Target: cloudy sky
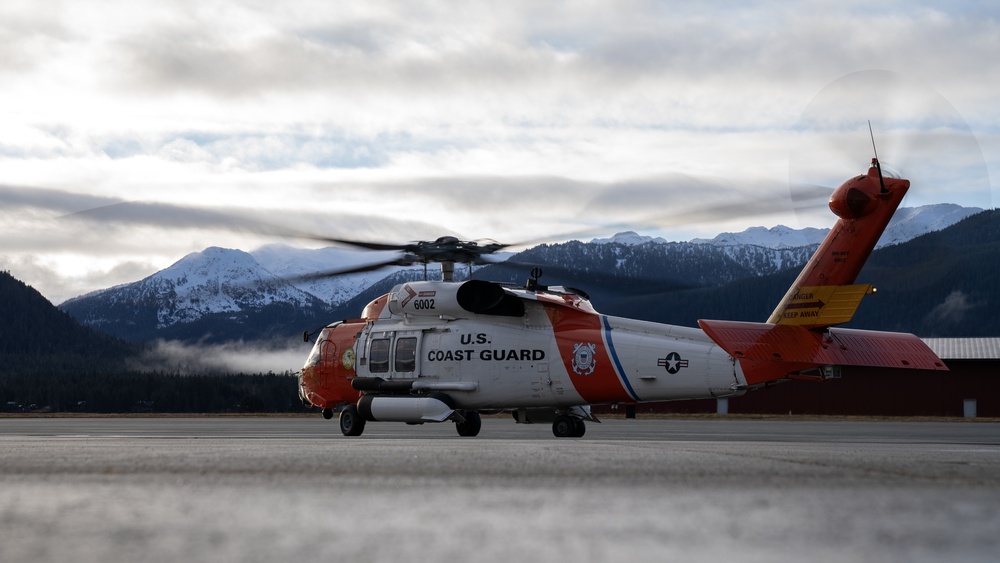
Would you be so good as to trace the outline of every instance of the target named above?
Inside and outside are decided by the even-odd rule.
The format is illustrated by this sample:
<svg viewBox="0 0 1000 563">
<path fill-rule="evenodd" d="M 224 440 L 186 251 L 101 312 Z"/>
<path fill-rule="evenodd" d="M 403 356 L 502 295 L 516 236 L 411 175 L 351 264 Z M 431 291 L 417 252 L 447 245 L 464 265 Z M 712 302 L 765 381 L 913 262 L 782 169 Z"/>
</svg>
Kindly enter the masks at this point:
<svg viewBox="0 0 1000 563">
<path fill-rule="evenodd" d="M 906 205 L 946 202 L 992 208 L 999 197 L 988 179 L 1000 177 L 1000 9 L 989 2 L 834 1 L 776 2 L 563 2 L 275 1 L 221 2 L 49 1 L 0 3 L 0 265 L 56 302 L 91 290 L 139 279 L 211 244 L 249 250 L 267 242 L 295 242 L 231 229 L 219 211 L 339 237 L 400 242 L 449 234 L 510 242 L 544 240 L 567 232 L 603 236 L 628 228 L 677 241 L 755 225 L 830 226 L 832 215 L 792 205 L 808 186 L 832 187 L 865 169 L 872 153 L 867 122 L 871 120 L 883 164 L 914 181 Z"/>
</svg>

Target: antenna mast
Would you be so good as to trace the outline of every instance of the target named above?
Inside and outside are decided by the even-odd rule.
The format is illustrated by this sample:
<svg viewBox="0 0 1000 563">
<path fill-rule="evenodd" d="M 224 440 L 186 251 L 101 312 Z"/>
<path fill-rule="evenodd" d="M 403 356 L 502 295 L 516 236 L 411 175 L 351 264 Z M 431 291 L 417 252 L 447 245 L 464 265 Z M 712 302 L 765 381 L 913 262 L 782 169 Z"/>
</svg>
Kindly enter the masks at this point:
<svg viewBox="0 0 1000 563">
<path fill-rule="evenodd" d="M 872 159 L 872 163 L 876 168 L 878 172 L 881 190 L 880 194 L 881 193 L 883 194 L 887 193 L 884 182 L 881 168 L 880 163 L 878 159 L 877 152 L 872 126 L 870 120 L 868 120 L 868 124 L 872 143 L 873 147 L 874 158 Z"/>
</svg>

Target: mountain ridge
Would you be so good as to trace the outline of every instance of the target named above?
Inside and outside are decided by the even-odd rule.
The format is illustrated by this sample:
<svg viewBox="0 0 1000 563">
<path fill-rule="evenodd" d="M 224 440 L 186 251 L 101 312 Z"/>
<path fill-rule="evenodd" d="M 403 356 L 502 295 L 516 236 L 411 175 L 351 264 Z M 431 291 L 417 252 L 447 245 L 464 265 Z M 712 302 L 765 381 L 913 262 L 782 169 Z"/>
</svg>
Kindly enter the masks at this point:
<svg viewBox="0 0 1000 563">
<path fill-rule="evenodd" d="M 859 282 L 875 284 L 879 292 L 865 298 L 852 320 L 843 326 L 871 330 L 910 332 L 923 337 L 979 337 L 1000 335 L 1000 297 L 995 292 L 996 280 L 1000 273 L 1000 210 L 989 210 L 973 215 L 943 230 L 930 232 L 904 243 L 886 246 L 874 251 L 859 275 Z M 745 278 L 720 286 L 626 296 L 615 301 L 594 305 L 600 310 L 618 315 L 671 324 L 695 326 L 698 319 L 719 319 L 760 322 L 766 319 L 799 272 L 793 268 L 765 276 Z"/>
<path fill-rule="evenodd" d="M 423 279 L 423 268 L 381 271 L 341 277 L 319 284 L 300 281 L 301 275 L 320 266 L 324 269 L 344 269 L 344 264 L 328 264 L 330 257 L 341 256 L 351 266 L 382 259 L 369 253 L 336 249 L 307 249 L 293 252 L 283 245 L 269 245 L 251 253 L 214 247 L 188 255 L 170 267 L 141 280 L 69 300 L 60 306 L 81 323 L 136 342 L 157 338 L 218 342 L 235 339 L 275 338 L 283 334 L 300 334 L 303 327 L 319 326 L 335 319 L 355 317 L 373 296 L 374 287 L 384 294 L 398 280 Z M 478 268 L 474 277 L 521 284 L 532 267 L 539 266 L 546 272 L 542 283 L 584 287 L 596 301 L 619 302 L 624 279 L 632 293 L 655 292 L 657 288 L 690 289 L 719 286 L 745 279 L 772 275 L 802 265 L 819 245 L 788 246 L 792 231 L 786 227 L 769 229 L 760 227 L 737 233 L 724 233 L 709 241 L 668 242 L 632 233 L 588 243 L 577 241 L 551 245 L 540 245 L 515 255 L 510 261 Z M 892 241 L 921 231 L 921 225 L 939 224 L 959 216 L 955 208 L 927 207 L 899 214 L 906 229 L 900 237 L 882 237 Z M 813 229 L 802 235 L 813 241 L 824 230 Z M 465 279 L 466 268 L 457 268 L 456 279 Z"/>
<path fill-rule="evenodd" d="M 240 250 L 210 247 L 202 251 L 189 254 L 169 267 L 136 282 L 121 285 L 64 302 L 60 307 L 82 324 L 131 341 L 140 341 L 181 336 L 195 329 L 205 331 L 194 341 L 213 342 L 229 340 L 230 331 L 226 326 L 227 322 L 239 326 L 258 325 L 265 319 L 287 328 L 289 323 L 312 320 L 327 315 L 331 309 L 318 298 L 301 290 L 262 267 L 250 254 Z M 280 332 L 262 327 L 255 330 L 258 337 L 277 336 Z"/>
</svg>

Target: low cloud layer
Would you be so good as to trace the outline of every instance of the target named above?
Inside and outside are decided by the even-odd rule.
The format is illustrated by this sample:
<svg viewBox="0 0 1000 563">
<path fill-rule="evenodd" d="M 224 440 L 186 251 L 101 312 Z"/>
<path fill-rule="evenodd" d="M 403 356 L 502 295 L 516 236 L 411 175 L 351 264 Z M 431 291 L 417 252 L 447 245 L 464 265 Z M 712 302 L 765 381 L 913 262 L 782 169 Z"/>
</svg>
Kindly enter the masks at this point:
<svg viewBox="0 0 1000 563">
<path fill-rule="evenodd" d="M 927 318 L 930 323 L 935 324 L 957 324 L 965 320 L 966 315 L 970 310 L 974 309 L 975 305 L 964 292 L 957 290 L 949 294 L 942 303 L 935 306 L 929 313 Z"/>
<path fill-rule="evenodd" d="M 296 372 L 304 363 L 309 351 L 309 345 L 302 343 L 298 346 L 281 343 L 256 342 L 252 343 L 236 342 L 213 345 L 192 345 L 174 341 L 159 340 L 136 362 L 135 369 L 192 375 L 227 373 L 258 374 L 274 373 L 278 374 Z"/>
</svg>

